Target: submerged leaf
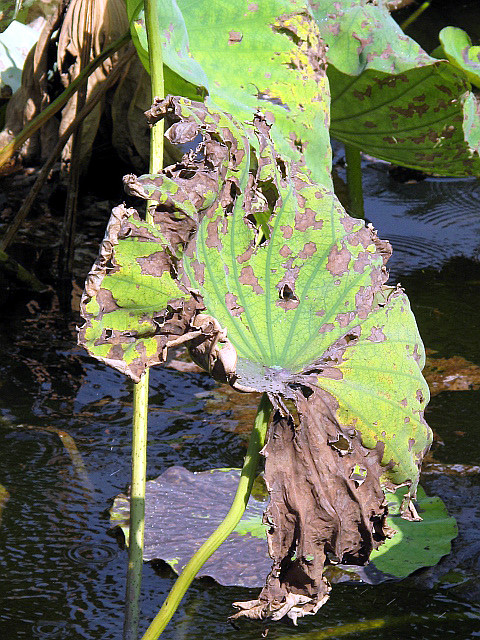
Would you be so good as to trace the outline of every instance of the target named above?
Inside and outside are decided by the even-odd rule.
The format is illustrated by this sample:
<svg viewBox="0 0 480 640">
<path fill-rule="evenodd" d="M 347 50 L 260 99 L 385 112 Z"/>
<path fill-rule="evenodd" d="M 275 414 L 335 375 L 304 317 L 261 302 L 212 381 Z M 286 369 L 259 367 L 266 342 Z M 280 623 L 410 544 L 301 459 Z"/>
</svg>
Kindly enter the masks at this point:
<svg viewBox="0 0 480 640">
<path fill-rule="evenodd" d="M 192 554 L 222 520 L 228 510 L 239 479 L 240 469 L 219 469 L 193 473 L 181 467 L 172 467 L 155 480 L 146 483 L 146 520 L 144 561 L 162 560 L 168 563 L 177 574 L 181 572 Z M 400 507 L 405 489 L 401 488 L 394 494 L 386 493 L 389 512 L 387 523 L 397 533 L 371 555 L 370 562 L 376 568 L 375 583 L 392 577 L 404 577 L 422 567 L 435 565 L 442 557 L 450 552 L 452 538 L 457 534 L 455 519 L 449 517 L 441 498 L 429 497 L 419 487 L 417 503 L 423 519 L 421 523 L 410 523 L 400 518 Z M 202 567 L 199 576 L 210 576 L 223 585 L 233 585 L 253 588 L 261 586 L 271 563 L 265 544 L 267 525 L 262 523 L 262 514 L 267 506 L 268 495 L 260 477 L 256 483 L 244 515 L 229 538 Z M 120 527 L 128 541 L 130 500 L 122 494 L 115 498 L 110 514 L 111 527 Z M 330 582 L 357 580 L 356 567 L 331 564 L 327 567 Z M 358 568 L 362 579 L 368 581 L 372 579 Z"/>
<path fill-rule="evenodd" d="M 236 490 L 240 473 L 239 469 L 218 469 L 201 472 L 191 472 L 182 467 L 170 467 L 159 478 L 146 482 L 146 492 L 144 561 L 160 559 L 168 563 L 177 574 L 181 572 L 193 554 L 221 522 L 227 513 Z M 265 541 L 265 527 L 262 523 L 262 515 L 265 508 L 265 495 L 257 499 L 252 495 L 244 515 L 231 535 L 201 568 L 198 577 L 210 576 L 223 585 L 234 585 L 255 588 L 261 584 L 271 564 Z M 110 512 L 110 522 L 113 527 L 120 527 L 128 541 L 130 499 L 122 494 L 116 497 Z"/>
</svg>

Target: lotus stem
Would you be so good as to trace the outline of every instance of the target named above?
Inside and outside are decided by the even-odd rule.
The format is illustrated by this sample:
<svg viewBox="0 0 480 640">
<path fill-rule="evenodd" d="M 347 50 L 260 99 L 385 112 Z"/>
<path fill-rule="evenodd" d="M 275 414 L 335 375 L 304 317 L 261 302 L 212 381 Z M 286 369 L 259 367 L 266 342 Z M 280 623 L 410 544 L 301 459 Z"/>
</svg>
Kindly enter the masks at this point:
<svg viewBox="0 0 480 640">
<path fill-rule="evenodd" d="M 25 126 L 23 130 L 9 143 L 4 148 L 0 150 L 0 167 L 4 165 L 12 156 L 14 152 L 22 146 L 24 142 L 34 134 L 43 124 L 63 107 L 70 98 L 103 61 L 112 55 L 127 43 L 130 39 L 130 33 L 127 32 L 108 46 L 93 60 L 88 65 L 54 101 Z"/>
<path fill-rule="evenodd" d="M 431 4 L 430 0 L 427 0 L 419 7 L 407 18 L 405 20 L 400 26 L 405 31 L 411 23 L 412 24 Z"/>
<path fill-rule="evenodd" d="M 139 602 L 142 576 L 145 509 L 145 498 L 147 435 L 148 398 L 149 384 L 149 369 L 147 368 L 140 380 L 134 387 L 133 408 L 132 461 L 132 477 L 130 499 L 130 530 L 128 550 L 128 561 L 125 612 L 123 635 L 124 640 L 136 640 L 138 636 L 139 610 Z"/>
<path fill-rule="evenodd" d="M 362 219 L 365 217 L 362 185 L 361 150 L 345 143 L 345 152 L 347 179 L 347 187 L 350 207 L 349 212 L 353 217 Z"/>
<path fill-rule="evenodd" d="M 5 251 L 0 248 L 0 265 L 3 269 L 11 274 L 21 282 L 27 285 L 32 290 L 38 292 L 44 292 L 49 290 L 49 287 L 41 282 L 35 275 L 31 273 L 15 260 L 8 255 Z"/>
<path fill-rule="evenodd" d="M 126 605 L 123 640 L 134 640 L 138 637 L 139 605 L 143 562 L 146 468 L 148 401 L 149 368 L 147 368 L 140 381 L 134 385 L 134 411 L 132 449 L 132 475 L 130 517 L 129 560 L 127 574 Z M 149 53 L 152 95 L 164 98 L 163 60 L 159 26 L 158 6 L 155 0 L 144 0 L 145 20 Z M 158 173 L 163 167 L 163 136 L 164 126 L 162 121 L 151 128 L 149 173 Z M 147 201 L 146 222 L 153 223 L 153 217 L 151 213 L 152 201 Z"/>
<path fill-rule="evenodd" d="M 149 62 L 151 77 L 152 103 L 154 98 L 164 99 L 164 87 L 163 64 L 162 48 L 159 25 L 159 3 L 152 0 L 144 0 L 145 14 L 145 22 L 147 34 L 149 57 Z M 151 128 L 150 163 L 150 174 L 159 173 L 163 167 L 163 161 L 164 121 L 160 120 Z M 152 222 L 149 218 L 151 208 L 154 204 L 148 200 L 147 207 L 147 221 Z"/>
<path fill-rule="evenodd" d="M 143 636 L 142 640 L 156 640 L 165 628 L 178 607 L 186 591 L 202 566 L 231 533 L 240 520 L 247 506 L 254 480 L 256 475 L 260 452 L 263 447 L 272 407 L 267 395 L 263 393 L 257 412 L 242 470 L 236 493 L 230 509 L 225 518 L 215 531 L 202 545 L 190 560 L 176 581 L 160 610 Z"/>
</svg>

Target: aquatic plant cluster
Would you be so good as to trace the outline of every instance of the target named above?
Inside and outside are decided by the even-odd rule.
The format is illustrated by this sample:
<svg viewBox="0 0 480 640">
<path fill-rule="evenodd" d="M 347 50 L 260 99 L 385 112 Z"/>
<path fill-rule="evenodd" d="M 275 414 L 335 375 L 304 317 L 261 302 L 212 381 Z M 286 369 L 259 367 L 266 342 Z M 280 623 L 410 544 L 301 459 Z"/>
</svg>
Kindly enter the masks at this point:
<svg viewBox="0 0 480 640">
<path fill-rule="evenodd" d="M 386 492 L 406 486 L 400 510 L 403 519 L 420 520 L 414 504 L 422 459 L 433 437 L 422 415 L 430 394 L 421 373 L 425 360 L 424 349 L 404 290 L 386 284 L 390 244 L 378 238 L 375 229 L 347 213 L 332 189 L 330 133 L 348 145 L 394 163 L 448 176 L 478 174 L 479 109 L 466 71 L 450 60 L 450 40 L 441 41 L 449 60 L 432 58 L 400 29 L 384 6 L 359 0 L 304 2 L 277 0 L 263 3 L 154 2 L 165 65 L 165 99 L 157 97 L 146 115 L 151 126 L 166 120 L 168 144 L 180 151 L 178 162 L 142 176 L 125 176 L 125 191 L 148 201 L 148 215 L 120 204 L 114 209 L 97 260 L 85 284 L 79 341 L 92 355 L 123 372 L 139 385 L 149 367 L 165 362 L 170 348 L 186 344 L 193 360 L 219 381 L 243 392 L 264 392 L 262 418 L 267 434 L 255 442 L 265 458 L 265 480 L 270 499 L 263 518 L 273 566 L 257 599 L 238 603 L 236 616 L 269 620 L 313 614 L 327 601 L 330 587 L 323 573 L 326 563 L 366 564 L 372 552 L 396 533 L 388 526 Z M 141 7 L 127 1 L 135 46 L 144 64 L 156 75 L 148 48 L 153 36 Z"/>
</svg>

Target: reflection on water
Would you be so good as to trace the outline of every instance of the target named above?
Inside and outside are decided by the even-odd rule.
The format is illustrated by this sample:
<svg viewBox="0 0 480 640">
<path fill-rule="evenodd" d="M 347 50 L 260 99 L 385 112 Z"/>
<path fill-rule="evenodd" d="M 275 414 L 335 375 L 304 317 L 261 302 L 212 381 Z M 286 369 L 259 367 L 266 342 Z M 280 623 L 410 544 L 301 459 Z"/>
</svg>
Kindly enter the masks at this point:
<svg viewBox="0 0 480 640">
<path fill-rule="evenodd" d="M 10 316 L 0 332 L 0 417 L 0 483 L 9 493 L 0 528 L 0 629 L 6 639 L 44 638 L 117 640 L 122 635 L 126 555 L 108 535 L 108 509 L 114 496 L 125 489 L 129 481 L 132 398 L 130 384 L 119 374 L 87 358 L 74 345 L 74 334 L 60 331 L 57 310 L 41 308 L 31 313 L 20 309 L 13 325 Z M 455 256 L 477 257 L 480 239 L 480 190 L 473 180 L 428 180 L 412 185 L 394 183 L 385 171 L 374 168 L 366 171 L 367 215 L 382 236 L 391 239 L 396 252 L 391 262 L 394 280 L 400 279 L 410 296 L 426 344 L 444 356 L 459 355 L 480 365 L 480 348 L 478 320 L 480 269 L 468 260 L 450 261 Z M 229 405 L 231 395 L 214 394 L 215 385 L 203 375 L 178 373 L 158 367 L 151 375 L 148 476 L 154 478 L 174 463 L 193 470 L 240 465 L 245 448 L 244 429 Z M 450 587 L 419 588 L 413 579 L 375 587 L 359 584 L 336 585 L 329 603 L 314 617 L 299 622 L 300 637 L 314 639 L 317 630 L 386 617 L 380 626 L 351 634 L 347 637 L 375 639 L 436 640 L 454 634 L 458 639 L 479 637 L 478 604 Z M 248 600 L 257 594 L 246 589 L 222 588 L 207 579 L 194 583 L 164 637 L 171 639 L 250 639 L 260 637 L 261 629 L 250 622 L 235 630 L 226 621 L 233 600 Z M 431 403 L 428 415 L 443 444 L 437 444 L 434 454 L 442 462 L 478 464 L 480 392 L 438 394 Z M 169 568 L 145 565 L 142 589 L 142 617 L 152 619 L 173 581 Z M 83 476 L 58 434 L 60 429 L 73 438 L 86 468 Z M 287 622 L 271 628 L 268 638 L 295 637 Z"/>
<path fill-rule="evenodd" d="M 366 216 L 379 231 L 381 237 L 389 239 L 395 251 L 389 263 L 389 269 L 393 280 L 420 269 L 432 267 L 439 270 L 450 258 L 462 256 L 474 259 L 480 257 L 480 183 L 473 178 L 457 179 L 441 179 L 430 178 L 414 184 L 406 184 L 398 183 L 391 179 L 384 165 L 379 164 L 365 172 L 364 183 L 366 202 Z"/>
</svg>

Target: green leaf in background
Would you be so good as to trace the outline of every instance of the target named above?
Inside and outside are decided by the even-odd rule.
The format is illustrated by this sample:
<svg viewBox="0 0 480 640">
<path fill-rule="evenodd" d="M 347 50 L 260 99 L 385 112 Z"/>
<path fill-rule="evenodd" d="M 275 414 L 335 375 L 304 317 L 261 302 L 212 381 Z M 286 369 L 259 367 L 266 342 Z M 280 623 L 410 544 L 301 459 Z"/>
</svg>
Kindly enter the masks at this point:
<svg viewBox="0 0 480 640">
<path fill-rule="evenodd" d="M 332 95 L 331 118 L 331 134 L 345 143 L 360 148 L 365 152 L 387 161 L 432 173 L 449 176 L 476 175 L 480 172 L 479 149 L 479 124 L 477 100 L 471 92 L 463 72 L 449 62 L 431 58 L 410 38 L 404 34 L 381 3 L 374 4 L 361 0 L 320 0 L 312 4 L 312 11 L 318 23 L 321 34 L 328 46 L 328 74 Z"/>
<path fill-rule="evenodd" d="M 171 467 L 157 479 L 146 482 L 146 497 L 145 561 L 158 559 L 167 562 L 176 573 L 180 573 L 192 554 L 210 534 L 227 512 L 239 478 L 240 469 L 220 469 L 192 473 L 182 467 Z M 395 493 L 386 493 L 389 509 L 388 524 L 398 532 L 371 555 L 370 561 L 384 576 L 375 575 L 377 583 L 392 576 L 403 578 L 420 568 L 434 565 L 451 550 L 451 541 L 457 534 L 455 519 L 449 516 L 441 498 L 434 496 L 429 498 L 419 486 L 417 504 L 423 520 L 415 523 L 400 518 L 400 505 L 406 490 L 402 488 Z M 264 487 L 264 496 L 256 492 L 250 499 L 245 514 L 229 538 L 204 565 L 199 576 L 210 576 L 221 584 L 249 587 L 261 587 L 271 564 L 266 545 L 266 527 L 262 522 L 262 515 L 267 506 L 268 496 Z M 129 498 L 122 494 L 115 498 L 110 514 L 111 527 L 121 527 L 127 541 L 129 533 Z M 340 571 L 331 571 L 331 581 L 344 580 L 348 571 L 354 581 L 357 575 L 355 568 L 342 566 Z M 259 477 L 257 484 L 264 484 Z"/>
<path fill-rule="evenodd" d="M 480 89 L 480 46 L 473 46 L 470 38 L 466 32 L 459 28 L 455 27 L 445 27 L 440 31 L 439 38 L 441 45 L 441 49 L 444 54 L 453 65 L 463 70 L 472 84 Z"/>
<path fill-rule="evenodd" d="M 180 94 L 195 99 L 200 99 L 204 94 L 204 89 L 208 89 L 208 79 L 201 66 L 192 56 L 189 49 L 189 39 L 182 13 L 179 9 L 176 0 L 159 0 L 157 10 L 160 22 L 159 27 L 162 43 L 162 52 L 165 68 L 165 85 L 166 93 Z M 127 13 L 131 30 L 132 38 L 140 58 L 146 70 L 149 71 L 148 47 L 144 15 L 144 0 L 126 0 Z"/>
<path fill-rule="evenodd" d="M 168 33 L 163 42 L 166 64 L 174 71 L 190 82 L 208 87 L 208 104 L 213 104 L 231 114 L 241 122 L 251 122 L 255 113 L 259 110 L 268 115 L 272 139 L 278 152 L 297 161 L 304 155 L 305 161 L 304 168 L 314 180 L 331 187 L 331 155 L 328 140 L 328 88 L 325 75 L 323 44 L 319 38 L 317 26 L 305 4 L 297 0 L 270 0 L 261 2 L 218 0 L 211 2 L 180 0 L 176 3 L 171 0 L 168 12 L 162 9 L 165 21 L 161 32 Z M 136 44 L 142 60 L 147 60 L 146 38 L 142 21 L 136 23 Z M 188 42 L 190 58 L 178 44 L 179 36 L 170 37 L 171 24 L 179 24 L 184 44 Z M 171 87 L 166 78 L 166 92 L 192 97 L 191 93 L 183 93 Z M 136 0 L 131 0 L 130 11 L 132 16 Z"/>
</svg>

